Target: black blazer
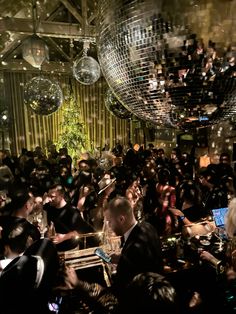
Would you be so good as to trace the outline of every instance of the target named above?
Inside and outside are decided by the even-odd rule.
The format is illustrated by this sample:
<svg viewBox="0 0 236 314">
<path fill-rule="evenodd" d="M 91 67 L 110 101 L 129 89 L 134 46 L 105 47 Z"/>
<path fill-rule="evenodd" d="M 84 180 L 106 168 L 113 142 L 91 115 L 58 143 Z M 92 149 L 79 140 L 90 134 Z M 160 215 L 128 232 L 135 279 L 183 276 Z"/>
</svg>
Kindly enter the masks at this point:
<svg viewBox="0 0 236 314">
<path fill-rule="evenodd" d="M 136 275 L 143 272 L 150 272 L 163 273 L 163 263 L 160 240 L 156 230 L 152 225 L 147 222 L 143 222 L 136 225 L 131 232 L 122 249 L 121 256 L 119 262 L 117 266 L 117 271 L 114 280 L 113 285 L 114 291 L 119 297 L 119 295 L 127 285 L 134 277 Z"/>
</svg>

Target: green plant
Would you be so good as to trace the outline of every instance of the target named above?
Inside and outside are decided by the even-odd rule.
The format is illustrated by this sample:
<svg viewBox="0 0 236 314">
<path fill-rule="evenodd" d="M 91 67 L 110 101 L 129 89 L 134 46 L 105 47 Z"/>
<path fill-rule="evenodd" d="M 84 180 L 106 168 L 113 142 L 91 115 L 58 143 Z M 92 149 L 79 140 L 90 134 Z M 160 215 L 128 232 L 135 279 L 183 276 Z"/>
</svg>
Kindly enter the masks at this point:
<svg viewBox="0 0 236 314">
<path fill-rule="evenodd" d="M 75 162 L 79 159 L 80 155 L 88 149 L 88 139 L 85 128 L 84 124 L 81 120 L 80 107 L 78 102 L 71 92 L 64 102 L 63 107 L 62 105 L 63 120 L 60 125 L 61 132 L 59 134 L 58 140 L 56 144 L 58 149 L 64 147 L 68 148 L 68 154 L 73 158 L 71 159 Z"/>
</svg>

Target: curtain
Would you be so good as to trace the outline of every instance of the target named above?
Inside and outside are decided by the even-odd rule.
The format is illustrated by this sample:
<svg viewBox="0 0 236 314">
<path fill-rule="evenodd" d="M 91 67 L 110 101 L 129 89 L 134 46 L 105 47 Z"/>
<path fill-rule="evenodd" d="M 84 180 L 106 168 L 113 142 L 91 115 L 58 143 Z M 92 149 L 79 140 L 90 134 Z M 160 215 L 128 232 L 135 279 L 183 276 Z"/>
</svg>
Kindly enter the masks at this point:
<svg viewBox="0 0 236 314">
<path fill-rule="evenodd" d="M 24 86 L 32 77 L 40 75 L 39 72 L 4 72 L 5 101 L 6 101 L 11 118 L 9 131 L 11 144 L 11 150 L 14 155 L 19 155 L 23 147 L 33 151 L 36 146 L 40 146 L 46 151 L 48 141 L 56 143 L 60 133 L 63 132 L 61 124 L 63 117 L 63 107 L 59 108 L 55 113 L 47 116 L 36 115 L 33 111 L 24 104 Z M 46 77 L 57 81 L 62 89 L 63 93 L 69 88 L 69 83 L 72 82 L 74 96 L 78 105 L 78 109 L 81 114 L 81 120 L 85 125 L 85 131 L 89 140 L 88 151 L 92 148 L 102 149 L 106 143 L 112 148 L 117 141 L 123 145 L 129 142 L 130 134 L 130 122 L 114 117 L 106 108 L 104 104 L 105 95 L 108 87 L 103 77 L 99 81 L 92 85 L 83 85 L 78 83 L 75 79 L 71 78 L 68 75 L 42 74 Z"/>
</svg>

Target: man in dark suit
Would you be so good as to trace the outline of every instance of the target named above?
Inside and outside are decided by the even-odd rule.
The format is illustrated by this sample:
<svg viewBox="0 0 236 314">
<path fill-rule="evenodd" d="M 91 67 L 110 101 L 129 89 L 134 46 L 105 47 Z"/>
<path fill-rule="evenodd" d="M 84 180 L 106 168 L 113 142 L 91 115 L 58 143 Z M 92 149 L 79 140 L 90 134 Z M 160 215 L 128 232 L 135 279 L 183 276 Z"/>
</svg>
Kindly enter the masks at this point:
<svg viewBox="0 0 236 314">
<path fill-rule="evenodd" d="M 117 236 L 121 236 L 123 244 L 120 256 L 113 254 L 111 256 L 113 264 L 117 263 L 116 275 L 114 277 L 113 287 L 115 294 L 120 294 L 126 286 L 130 283 L 134 276 L 142 272 L 149 272 L 162 273 L 163 265 L 160 241 L 159 237 L 153 226 L 146 222 L 143 222 L 139 224 L 135 218 L 133 210 L 129 201 L 124 197 L 115 197 L 109 204 L 105 214 L 111 228 L 116 234 Z"/>
<path fill-rule="evenodd" d="M 89 306 L 93 306 L 94 313 L 106 313 L 106 308 L 110 306 L 114 308 L 117 306 L 117 301 L 123 299 L 126 293 L 126 289 L 135 276 L 140 273 L 145 272 L 161 273 L 163 268 L 163 263 L 161 253 L 160 241 L 155 229 L 147 222 L 138 223 L 135 218 L 131 205 L 127 198 L 119 196 L 111 200 L 105 213 L 106 218 L 108 221 L 111 228 L 116 234 L 117 236 L 121 236 L 124 240 L 123 246 L 120 255 L 112 254 L 111 257 L 111 262 L 115 264 L 117 263 L 117 270 L 110 288 L 105 289 L 97 284 L 85 282 L 78 279 L 74 270 L 72 269 L 67 269 L 64 278 L 64 285 L 59 288 L 63 290 L 75 289 L 79 296 L 85 296 L 87 303 L 89 299 Z"/>
</svg>

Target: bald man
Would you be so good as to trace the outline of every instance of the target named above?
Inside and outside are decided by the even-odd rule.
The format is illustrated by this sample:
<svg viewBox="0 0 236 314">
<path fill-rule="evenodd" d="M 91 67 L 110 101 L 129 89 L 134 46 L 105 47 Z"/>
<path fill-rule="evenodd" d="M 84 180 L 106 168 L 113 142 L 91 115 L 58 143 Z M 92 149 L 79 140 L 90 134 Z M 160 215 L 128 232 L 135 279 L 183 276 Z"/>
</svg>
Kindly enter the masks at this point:
<svg viewBox="0 0 236 314">
<path fill-rule="evenodd" d="M 117 236 L 121 236 L 123 240 L 123 244 L 120 256 L 113 254 L 112 256 L 112 262 L 117 264 L 117 269 L 113 284 L 114 292 L 119 295 L 134 277 L 136 275 L 143 272 L 147 272 L 162 273 L 163 267 L 160 239 L 154 227 L 146 222 L 138 223 L 134 215 L 134 213 L 130 203 L 127 198 L 119 196 L 111 200 L 105 213 L 106 218 L 108 221 L 111 228 L 116 234 Z"/>
</svg>

